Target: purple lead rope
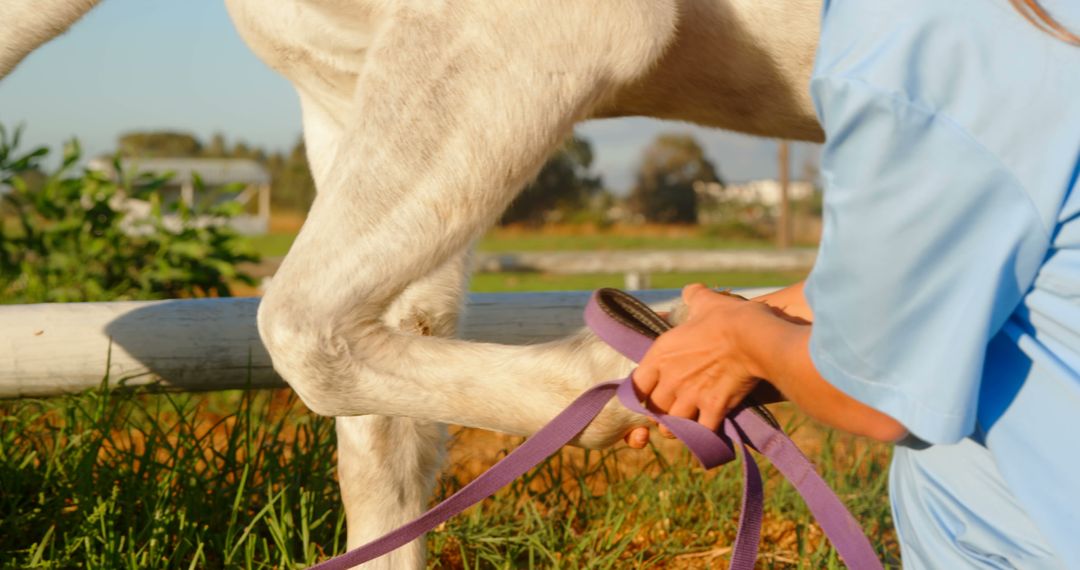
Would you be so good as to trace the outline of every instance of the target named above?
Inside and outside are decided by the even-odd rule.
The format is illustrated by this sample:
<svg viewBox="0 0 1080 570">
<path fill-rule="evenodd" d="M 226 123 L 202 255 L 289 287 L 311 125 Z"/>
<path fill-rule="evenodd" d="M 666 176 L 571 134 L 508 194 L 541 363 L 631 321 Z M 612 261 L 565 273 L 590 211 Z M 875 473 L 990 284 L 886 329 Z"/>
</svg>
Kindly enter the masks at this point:
<svg viewBox="0 0 1080 570">
<path fill-rule="evenodd" d="M 785 434 L 747 407 L 724 419 L 722 434 L 714 432 L 691 420 L 652 412 L 641 406 L 630 379 L 606 382 L 592 387 L 514 451 L 456 493 L 409 523 L 377 539 L 344 554 L 313 566 L 310 570 L 343 570 L 379 557 L 416 539 L 456 514 L 490 496 L 537 465 L 574 439 L 601 411 L 614 394 L 629 409 L 654 419 L 678 437 L 706 469 L 734 460 L 736 446 L 743 455 L 744 490 L 740 520 L 729 568 L 733 570 L 752 570 L 757 555 L 763 508 L 763 493 L 760 472 L 747 447 L 751 447 L 768 458 L 799 492 L 848 567 L 858 569 L 882 569 L 881 564 L 859 525 L 837 497 L 817 473 L 813 465 Z M 585 310 L 585 322 L 601 339 L 632 360 L 639 362 L 652 343 L 652 339 L 620 323 L 601 309 L 594 294 Z"/>
</svg>

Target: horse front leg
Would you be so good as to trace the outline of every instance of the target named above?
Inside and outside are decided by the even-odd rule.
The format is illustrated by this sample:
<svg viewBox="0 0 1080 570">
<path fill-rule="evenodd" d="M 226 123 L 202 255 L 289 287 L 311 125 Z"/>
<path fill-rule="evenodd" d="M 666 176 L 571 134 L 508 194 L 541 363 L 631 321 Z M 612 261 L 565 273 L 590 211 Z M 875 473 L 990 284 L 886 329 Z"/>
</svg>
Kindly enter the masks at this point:
<svg viewBox="0 0 1080 570">
<path fill-rule="evenodd" d="M 352 117 L 333 160 L 334 170 L 324 182 L 304 226 L 259 309 L 259 329 L 276 368 L 314 412 L 337 416 L 376 414 L 461 424 L 523 435 L 533 432 L 588 386 L 611 376 L 621 359 L 580 339 L 549 346 L 505 346 L 402 333 L 386 324 L 383 317 L 410 284 L 440 268 L 491 225 L 512 198 L 581 119 L 614 90 L 640 76 L 661 55 L 673 32 L 674 8 L 662 3 L 589 2 L 537 2 L 491 3 L 476 1 L 422 11 L 409 8 L 394 12 L 374 39 L 348 116 Z M 601 446 L 615 440 L 639 421 L 614 406 L 582 436 L 582 443 Z"/>
<path fill-rule="evenodd" d="M 419 515 L 427 506 L 445 453 L 446 431 L 444 424 L 420 419 L 375 415 L 339 416 L 336 420 L 338 478 L 347 522 L 347 546 L 351 549 L 389 532 Z M 455 335 L 468 277 L 467 255 L 463 250 L 431 274 L 411 284 L 396 298 L 382 318 L 383 324 L 404 334 L 447 337 Z M 308 160 L 318 188 L 324 187 L 335 168 L 330 156 L 343 144 L 343 125 L 327 110 L 332 108 L 319 94 L 301 90 L 300 95 Z M 364 566 L 371 569 L 423 569 L 426 556 L 425 541 L 416 541 Z"/>
<path fill-rule="evenodd" d="M 617 86 L 633 79 L 658 57 L 671 30 L 668 14 L 652 5 L 527 3 L 475 3 L 424 13 L 403 10 L 392 15 L 373 42 L 353 100 L 339 135 L 322 149 L 334 152 L 330 164 L 316 168 L 320 191 L 303 228 L 259 308 L 259 329 L 277 369 L 314 412 L 339 417 L 339 472 L 349 525 L 349 545 L 356 546 L 411 518 L 425 505 L 441 455 L 442 421 L 524 435 L 532 433 L 590 385 L 626 370 L 626 361 L 588 336 L 532 347 L 469 343 L 449 338 L 462 289 L 451 261 L 487 228 L 577 122 Z M 608 445 L 641 421 L 615 405 L 581 438 L 584 445 Z M 388 568 L 417 568 L 423 565 L 423 544 L 421 540 L 389 559 L 373 563 Z"/>
<path fill-rule="evenodd" d="M 336 418 L 338 450 L 338 476 L 347 519 L 348 545 L 351 549 L 389 532 L 418 516 L 427 507 L 446 448 L 446 425 L 421 419 L 369 415 L 365 416 L 345 416 Z M 459 255 L 433 274 L 411 285 L 393 304 L 382 321 L 406 335 L 450 337 L 455 334 L 462 294 L 467 277 L 465 255 Z M 364 568 L 394 570 L 424 567 L 426 551 L 424 541 L 419 540 L 367 564 Z"/>
</svg>

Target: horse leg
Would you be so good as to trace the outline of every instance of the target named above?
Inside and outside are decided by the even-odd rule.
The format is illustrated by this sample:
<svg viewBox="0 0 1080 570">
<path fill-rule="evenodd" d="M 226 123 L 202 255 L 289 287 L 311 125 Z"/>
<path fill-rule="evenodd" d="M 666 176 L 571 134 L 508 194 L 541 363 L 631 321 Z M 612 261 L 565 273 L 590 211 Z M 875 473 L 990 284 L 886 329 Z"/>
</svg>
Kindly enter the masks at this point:
<svg viewBox="0 0 1080 570">
<path fill-rule="evenodd" d="M 338 448 L 338 475 L 347 518 L 348 548 L 355 548 L 408 522 L 425 511 L 445 452 L 446 432 L 444 424 L 416 418 L 373 416 L 336 417 Z M 385 323 L 407 334 L 448 337 L 454 335 L 466 275 L 464 256 L 459 256 L 434 274 L 412 285 L 397 299 L 384 319 Z M 364 566 L 389 570 L 423 568 L 426 552 L 424 540 L 418 540 Z"/>
<path fill-rule="evenodd" d="M 512 198 L 578 122 L 615 89 L 640 76 L 660 56 L 673 33 L 674 7 L 660 2 L 629 5 L 622 2 L 518 2 L 506 4 L 477 1 L 429 9 L 401 8 L 389 15 L 368 50 L 343 137 L 308 218 L 259 310 L 259 330 L 277 369 L 313 411 L 329 416 L 377 414 L 460 424 L 519 434 L 531 434 L 592 383 L 612 377 L 614 368 L 627 365 L 611 351 L 592 350 L 582 338 L 544 346 L 505 346 L 406 334 L 386 325 L 383 318 L 410 284 L 440 268 L 490 226 Z M 641 421 L 613 405 L 579 440 L 586 445 L 607 445 Z"/>
<path fill-rule="evenodd" d="M 419 515 L 426 508 L 445 451 L 446 433 L 444 424 L 404 417 L 366 415 L 336 417 L 338 478 L 345 510 L 348 536 L 347 545 L 351 549 L 389 532 Z M 410 285 L 392 304 L 382 319 L 385 325 L 404 334 L 449 337 L 455 334 L 467 277 L 467 257 L 464 252 L 453 257 L 435 272 Z M 314 95 L 301 91 L 300 98 L 308 160 L 317 186 L 321 188 L 335 167 L 329 158 L 342 143 L 343 128 Z M 424 541 L 418 540 L 368 564 L 366 568 L 402 569 L 423 568 L 426 552 Z"/>
</svg>

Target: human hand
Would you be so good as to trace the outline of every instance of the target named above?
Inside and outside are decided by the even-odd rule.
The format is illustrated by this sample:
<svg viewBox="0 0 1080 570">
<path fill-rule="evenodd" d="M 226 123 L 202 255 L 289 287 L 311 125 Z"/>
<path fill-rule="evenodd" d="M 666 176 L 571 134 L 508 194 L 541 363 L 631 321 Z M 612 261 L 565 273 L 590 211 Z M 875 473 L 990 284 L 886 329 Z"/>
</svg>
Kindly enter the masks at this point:
<svg viewBox="0 0 1080 570">
<path fill-rule="evenodd" d="M 779 292 L 749 301 L 712 292 L 702 285 L 691 285 L 683 290 L 683 298 L 688 306 L 688 316 L 685 322 L 659 337 L 642 361 L 633 378 L 638 394 L 651 409 L 698 421 L 710 429 L 716 430 L 726 415 L 757 387 L 754 396 L 756 402 L 774 401 L 781 396 L 789 399 L 810 416 L 832 427 L 881 441 L 897 441 L 907 434 L 906 428 L 890 416 L 858 401 L 833 386 L 816 370 L 808 348 L 813 314 L 805 302 L 801 283 Z M 631 447 L 645 447 L 646 438 L 629 440 Z M 642 427 L 628 435 L 647 434 Z"/>
<path fill-rule="evenodd" d="M 683 289 L 683 300 L 689 310 L 686 321 L 660 336 L 641 362 L 633 378 L 638 393 L 651 409 L 697 421 L 712 430 L 718 429 L 724 417 L 757 386 L 761 375 L 756 364 L 741 345 L 740 329 L 761 318 L 777 318 L 769 307 L 759 302 L 748 302 L 737 297 L 714 292 L 699 283 Z M 630 447 L 644 447 L 647 437 L 637 445 L 634 439 L 645 428 L 638 428 L 627 437 Z M 660 429 L 666 436 L 671 436 L 665 428 Z"/>
</svg>

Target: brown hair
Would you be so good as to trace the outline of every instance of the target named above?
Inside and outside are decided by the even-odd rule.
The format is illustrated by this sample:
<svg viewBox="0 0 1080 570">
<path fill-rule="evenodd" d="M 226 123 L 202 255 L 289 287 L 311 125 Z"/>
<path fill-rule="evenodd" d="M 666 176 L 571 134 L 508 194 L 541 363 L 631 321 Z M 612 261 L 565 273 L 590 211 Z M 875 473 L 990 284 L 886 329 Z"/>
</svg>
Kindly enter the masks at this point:
<svg viewBox="0 0 1080 570">
<path fill-rule="evenodd" d="M 1011 4 L 1030 22 L 1043 31 L 1060 40 L 1080 47 L 1080 37 L 1066 28 L 1052 16 L 1039 4 L 1038 0 L 1010 0 Z"/>
</svg>

